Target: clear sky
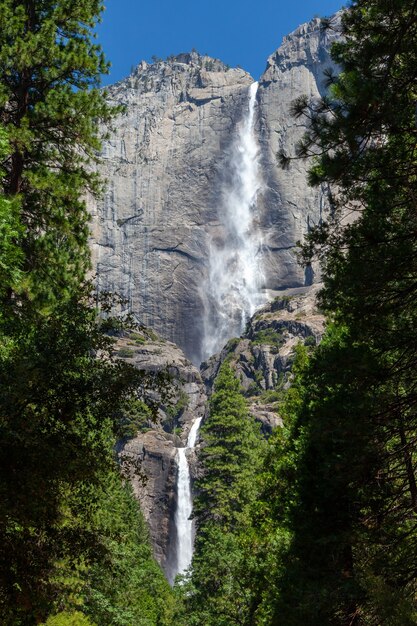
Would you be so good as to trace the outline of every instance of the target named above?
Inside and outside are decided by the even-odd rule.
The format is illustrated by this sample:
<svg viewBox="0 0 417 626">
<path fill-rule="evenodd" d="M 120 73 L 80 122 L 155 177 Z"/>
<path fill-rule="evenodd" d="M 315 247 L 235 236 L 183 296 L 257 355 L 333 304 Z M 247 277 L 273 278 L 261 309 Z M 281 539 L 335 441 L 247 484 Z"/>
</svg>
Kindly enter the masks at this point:
<svg viewBox="0 0 417 626">
<path fill-rule="evenodd" d="M 98 39 L 112 65 L 110 75 L 104 78 L 104 84 L 113 83 L 128 75 L 132 66 L 136 66 L 141 60 L 150 61 L 153 55 L 162 58 L 195 48 L 201 53 L 216 57 L 233 67 L 240 65 L 257 80 L 265 68 L 267 58 L 280 44 L 283 37 L 302 23 L 316 16 L 329 16 L 344 5 L 343 0 L 113 0 L 107 0 L 102 24 L 98 28 Z"/>
</svg>

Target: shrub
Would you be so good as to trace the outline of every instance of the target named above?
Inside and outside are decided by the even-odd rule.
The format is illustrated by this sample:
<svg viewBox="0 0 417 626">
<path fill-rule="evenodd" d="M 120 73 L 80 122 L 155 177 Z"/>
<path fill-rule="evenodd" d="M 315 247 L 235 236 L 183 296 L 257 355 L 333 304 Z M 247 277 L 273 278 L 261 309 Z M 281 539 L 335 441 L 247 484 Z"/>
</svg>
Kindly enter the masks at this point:
<svg viewBox="0 0 417 626">
<path fill-rule="evenodd" d="M 130 358 L 134 356 L 135 352 L 132 350 L 128 348 L 123 347 L 118 350 L 117 355 L 118 356 L 122 358 Z"/>
<path fill-rule="evenodd" d="M 44 626 L 95 626 L 95 624 L 87 617 L 83 614 L 79 612 L 71 612 L 71 613 L 64 611 L 54 616 L 50 616 L 45 623 Z"/>
</svg>

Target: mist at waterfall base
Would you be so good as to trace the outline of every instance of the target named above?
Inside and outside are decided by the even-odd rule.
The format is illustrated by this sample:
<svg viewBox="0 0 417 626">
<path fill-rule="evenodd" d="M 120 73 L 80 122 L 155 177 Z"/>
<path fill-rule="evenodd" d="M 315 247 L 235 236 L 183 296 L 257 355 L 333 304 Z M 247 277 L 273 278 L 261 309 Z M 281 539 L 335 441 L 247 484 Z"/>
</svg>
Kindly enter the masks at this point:
<svg viewBox="0 0 417 626">
<path fill-rule="evenodd" d="M 263 279 L 262 265 L 260 261 L 262 249 L 262 239 L 256 221 L 256 208 L 257 198 L 263 184 L 260 173 L 259 150 L 255 135 L 256 105 L 258 82 L 250 86 L 248 94 L 248 105 L 241 120 L 236 129 L 236 134 L 222 169 L 225 173 L 225 179 L 219 191 L 219 201 L 218 216 L 223 232 L 221 239 L 212 237 L 209 248 L 209 274 L 202 293 L 205 311 L 202 356 L 206 359 L 221 350 L 229 338 L 242 335 L 248 320 L 266 299 L 261 290 Z"/>
<path fill-rule="evenodd" d="M 177 550 L 176 554 L 177 558 L 176 567 L 173 578 L 177 574 L 184 574 L 191 564 L 193 554 L 194 532 L 194 524 L 191 518 L 193 504 L 192 501 L 192 493 L 189 464 L 187 457 L 187 451 L 195 447 L 202 418 L 200 417 L 195 420 L 189 433 L 186 447 L 177 449 L 178 466 L 177 491 L 177 508 L 175 518 L 177 537 Z"/>
</svg>

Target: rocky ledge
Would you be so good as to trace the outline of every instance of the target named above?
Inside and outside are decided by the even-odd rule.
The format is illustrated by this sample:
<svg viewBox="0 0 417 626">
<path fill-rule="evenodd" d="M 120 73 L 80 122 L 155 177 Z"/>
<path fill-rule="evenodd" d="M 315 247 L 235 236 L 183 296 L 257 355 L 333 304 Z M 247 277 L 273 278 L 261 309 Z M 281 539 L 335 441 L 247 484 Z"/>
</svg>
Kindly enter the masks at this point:
<svg viewBox="0 0 417 626">
<path fill-rule="evenodd" d="M 201 373 L 209 394 L 222 362 L 228 360 L 236 372 L 249 403 L 250 413 L 260 422 L 265 433 L 270 433 L 273 428 L 282 423 L 277 411 L 277 403 L 283 390 L 290 383 L 291 369 L 294 358 L 294 348 L 299 342 L 309 346 L 317 345 L 322 338 L 325 328 L 325 317 L 317 308 L 316 297 L 321 285 L 316 285 L 309 288 L 290 289 L 280 294 L 273 300 L 259 310 L 249 322 L 245 333 L 242 337 L 231 339 L 222 351 L 202 365 Z"/>
</svg>

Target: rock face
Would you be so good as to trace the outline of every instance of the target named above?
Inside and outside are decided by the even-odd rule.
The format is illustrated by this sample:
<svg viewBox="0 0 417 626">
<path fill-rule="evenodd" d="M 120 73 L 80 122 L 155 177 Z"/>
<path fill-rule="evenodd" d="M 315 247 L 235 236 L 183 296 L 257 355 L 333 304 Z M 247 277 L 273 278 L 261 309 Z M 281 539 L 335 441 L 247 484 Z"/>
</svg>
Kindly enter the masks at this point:
<svg viewBox="0 0 417 626">
<path fill-rule="evenodd" d="M 99 289 L 117 292 L 126 299 L 126 306 L 145 324 L 180 346 L 195 363 L 200 363 L 205 311 L 202 290 L 208 274 L 209 245 L 212 238 L 222 238 L 222 225 L 219 216 L 219 184 L 224 174 L 225 158 L 248 102 L 249 86 L 254 80 L 242 69 L 230 69 L 218 61 L 191 52 L 149 65 L 142 62 L 129 77 L 108 89 L 109 101 L 124 106 L 124 110 L 116 119 L 103 151 L 100 172 L 107 180 L 107 190 L 103 201 L 90 204 L 93 217 L 92 251 Z M 269 59 L 266 71 L 261 78 L 258 94 L 256 130 L 261 153 L 263 184 L 258 199 L 258 224 L 263 240 L 264 289 L 278 290 L 310 284 L 313 280 L 312 270 L 304 273 L 295 260 L 294 245 L 320 217 L 325 207 L 323 193 L 307 188 L 305 176 L 306 164 L 298 162 L 285 172 L 278 166 L 276 154 L 281 148 L 290 152 L 303 133 L 302 124 L 290 118 L 289 105 L 297 96 L 304 94 L 316 96 L 323 91 L 323 71 L 330 65 L 328 49 L 334 35 L 322 33 L 319 20 L 313 20 L 287 37 L 280 48 Z"/>
<path fill-rule="evenodd" d="M 137 314 L 142 322 L 182 347 L 188 356 L 198 362 L 204 312 L 200 292 L 205 275 L 208 256 L 208 229 L 218 222 L 216 207 L 216 172 L 246 100 L 246 93 L 253 79 L 241 69 L 228 69 L 220 62 L 191 53 L 149 65 L 142 62 L 129 78 L 109 88 L 109 101 L 125 106 L 125 111 L 116 120 L 109 140 L 105 142 L 100 173 L 108 180 L 104 202 L 91 208 L 93 215 L 93 262 L 97 272 L 99 289 L 116 291 L 126 298 L 129 310 Z"/>
<path fill-rule="evenodd" d="M 276 402 L 282 398 L 282 390 L 289 386 L 291 378 L 291 369 L 294 358 L 294 349 L 297 344 L 302 343 L 307 346 L 313 346 L 319 344 L 325 329 L 325 319 L 316 306 L 316 295 L 320 285 L 288 290 L 258 311 L 248 324 L 246 332 L 242 337 L 231 339 L 221 352 L 202 364 L 201 373 L 209 394 L 222 362 L 228 360 L 240 381 L 249 405 L 249 410 L 253 417 L 262 424 L 263 431 L 267 434 L 275 427 L 282 423 L 278 413 L 278 406 Z"/>
<path fill-rule="evenodd" d="M 326 71 L 338 71 L 329 54 L 332 43 L 339 37 L 338 30 L 341 17 L 337 14 L 332 20 L 332 28 L 323 30 L 319 18 L 301 26 L 285 38 L 276 52 L 269 57 L 266 70 L 261 78 L 258 92 L 259 106 L 259 138 L 265 175 L 265 189 L 259 200 L 259 211 L 263 229 L 266 252 L 264 263 L 267 288 L 276 290 L 312 284 L 315 275 L 310 267 L 304 271 L 295 260 L 294 246 L 297 241 L 301 241 L 310 228 L 319 221 L 327 209 L 325 189 L 313 189 L 307 185 L 307 171 L 309 164 L 300 160 L 292 161 L 288 169 L 283 169 L 277 165 L 277 155 L 283 152 L 288 155 L 294 155 L 297 143 L 302 139 L 305 129 L 302 119 L 295 119 L 290 112 L 292 102 L 303 95 L 313 98 L 325 95 L 326 89 Z"/>
<path fill-rule="evenodd" d="M 206 404 L 205 388 L 199 372 L 186 358 L 183 353 L 177 346 L 158 337 L 151 332 L 130 333 L 119 338 L 115 345 L 115 355 L 141 370 L 153 373 L 161 372 L 168 375 L 170 379 L 168 398 L 160 398 L 158 392 L 153 392 L 153 399 L 158 406 L 157 415 L 150 417 L 135 436 L 119 442 L 118 451 L 125 473 L 129 478 L 148 524 L 155 557 L 164 569 L 168 579 L 172 580 L 176 565 L 176 541 L 175 520 L 177 472 L 177 448 L 185 445 L 189 431 L 195 419 L 204 415 Z"/>
</svg>

